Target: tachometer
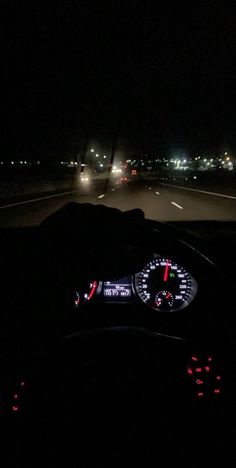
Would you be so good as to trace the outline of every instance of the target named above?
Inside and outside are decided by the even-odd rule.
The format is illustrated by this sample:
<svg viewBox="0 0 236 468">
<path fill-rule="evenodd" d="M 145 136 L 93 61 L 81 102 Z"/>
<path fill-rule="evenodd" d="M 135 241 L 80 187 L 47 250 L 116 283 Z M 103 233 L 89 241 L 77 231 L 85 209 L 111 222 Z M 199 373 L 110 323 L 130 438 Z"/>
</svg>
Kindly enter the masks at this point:
<svg viewBox="0 0 236 468">
<path fill-rule="evenodd" d="M 141 300 L 154 309 L 161 311 L 173 312 L 184 308 L 194 299 L 197 289 L 197 284 L 193 277 L 181 266 L 169 259 L 159 257 L 155 257 L 152 261 L 149 262 L 141 272 L 135 275 L 134 283 L 136 291 Z"/>
</svg>

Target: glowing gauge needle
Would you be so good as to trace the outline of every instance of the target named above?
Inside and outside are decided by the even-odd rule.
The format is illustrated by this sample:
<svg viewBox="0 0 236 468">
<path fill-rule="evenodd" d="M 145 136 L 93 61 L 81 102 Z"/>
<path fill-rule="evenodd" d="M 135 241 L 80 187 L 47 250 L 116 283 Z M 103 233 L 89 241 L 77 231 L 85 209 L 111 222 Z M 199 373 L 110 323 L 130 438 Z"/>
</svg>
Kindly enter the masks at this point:
<svg viewBox="0 0 236 468">
<path fill-rule="evenodd" d="M 87 297 L 87 300 L 90 300 L 93 295 L 94 294 L 97 287 L 97 283 L 96 281 L 92 281 L 94 282 L 90 284 L 90 291 Z"/>
<path fill-rule="evenodd" d="M 171 297 L 171 293 L 169 292 L 170 293 L 166 293 L 166 299 L 169 299 Z"/>
<path fill-rule="evenodd" d="M 168 262 L 167 262 L 164 270 L 163 281 L 166 282 L 168 278 L 169 264 Z"/>
</svg>

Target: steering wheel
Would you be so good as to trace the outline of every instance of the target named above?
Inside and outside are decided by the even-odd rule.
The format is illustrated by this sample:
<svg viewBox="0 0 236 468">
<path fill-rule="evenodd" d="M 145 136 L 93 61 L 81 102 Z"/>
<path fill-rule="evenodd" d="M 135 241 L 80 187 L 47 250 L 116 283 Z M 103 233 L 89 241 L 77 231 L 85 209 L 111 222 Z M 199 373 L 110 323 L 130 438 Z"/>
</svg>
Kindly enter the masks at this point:
<svg viewBox="0 0 236 468">
<path fill-rule="evenodd" d="M 194 432 L 188 433 L 185 428 L 192 423 L 192 417 L 204 413 L 206 406 L 199 406 L 199 401 L 192 398 L 187 372 L 191 352 L 200 349 L 199 341 L 203 349 L 217 349 L 216 345 L 221 335 L 223 347 L 228 342 L 228 338 L 222 334 L 223 324 L 219 327 L 218 315 L 212 320 L 212 313 L 202 314 L 196 323 L 197 306 L 195 308 L 191 321 L 185 311 L 179 315 L 180 326 L 187 320 L 187 333 L 174 335 L 174 331 L 178 331 L 177 318 L 174 316 L 170 327 L 171 333 L 165 333 L 166 324 L 162 317 L 159 322 L 161 332 L 138 326 L 114 326 L 95 328 L 91 327 L 82 331 L 73 333 L 63 338 L 50 354 L 35 367 L 33 380 L 34 390 L 30 406 L 30 425 L 37 420 L 37 429 L 48 450 L 56 447 L 54 454 L 58 463 L 69 456 L 72 464 L 78 454 L 78 442 L 81 466 L 97 453 L 97 461 L 101 455 L 104 464 L 106 459 L 110 463 L 110 457 L 115 455 L 119 464 L 126 451 L 140 459 L 149 451 L 155 459 L 156 448 L 158 439 L 158 460 L 167 460 L 170 444 L 174 444 L 175 450 L 180 450 L 179 445 L 182 436 L 188 445 L 193 448 Z M 207 282 L 209 288 L 214 286 L 217 271 L 212 263 L 189 245 L 170 235 L 168 225 L 160 230 L 160 225 L 147 223 L 147 235 L 150 245 L 163 255 L 173 256 L 187 267 L 191 265 L 191 271 L 201 273 L 201 279 Z M 201 439 L 203 444 L 209 422 L 208 418 Z M 222 305 L 218 299 L 212 305 L 221 311 Z M 209 337 L 209 326 L 213 336 Z M 206 298 L 206 293 L 203 289 L 202 295 Z"/>
</svg>

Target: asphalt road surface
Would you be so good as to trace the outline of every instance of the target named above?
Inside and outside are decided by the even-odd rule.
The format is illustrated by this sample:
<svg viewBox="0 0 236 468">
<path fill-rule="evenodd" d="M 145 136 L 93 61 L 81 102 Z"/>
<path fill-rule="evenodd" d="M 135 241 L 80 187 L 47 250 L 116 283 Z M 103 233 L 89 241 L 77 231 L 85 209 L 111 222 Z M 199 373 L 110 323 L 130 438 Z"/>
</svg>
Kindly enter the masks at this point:
<svg viewBox="0 0 236 468">
<path fill-rule="evenodd" d="M 39 224 L 42 220 L 65 204 L 72 201 L 76 202 L 85 203 L 103 204 L 123 210 L 128 210 L 134 208 L 141 208 L 144 212 L 146 217 L 154 220 L 165 221 L 215 220 L 236 221 L 236 194 L 226 195 L 222 193 L 203 191 L 197 189 L 183 188 L 172 186 L 153 183 L 132 183 L 122 186 L 111 184 L 107 190 L 105 190 L 104 181 L 100 181 L 86 187 L 75 187 L 47 192 L 43 191 L 42 193 L 19 195 L 0 201 L 0 227 L 8 227 L 31 226 Z"/>
</svg>

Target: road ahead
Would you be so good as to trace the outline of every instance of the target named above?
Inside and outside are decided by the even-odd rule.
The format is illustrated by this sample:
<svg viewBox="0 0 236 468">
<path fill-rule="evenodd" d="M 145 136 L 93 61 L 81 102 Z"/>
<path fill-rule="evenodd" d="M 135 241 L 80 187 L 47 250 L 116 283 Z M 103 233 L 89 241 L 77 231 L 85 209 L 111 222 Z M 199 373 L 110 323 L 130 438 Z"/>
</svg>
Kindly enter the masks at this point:
<svg viewBox="0 0 236 468">
<path fill-rule="evenodd" d="M 173 186 L 152 184 L 129 184 L 126 186 L 111 186 L 104 194 L 104 183 L 101 182 L 94 184 L 93 188 L 89 187 L 84 189 L 72 187 L 67 189 L 21 196 L 1 201 L 0 208 L 0 227 L 25 226 L 30 226 L 37 225 L 50 214 L 55 211 L 68 202 L 92 203 L 96 204 L 101 203 L 109 206 L 127 210 L 134 208 L 141 208 L 144 212 L 146 217 L 160 221 L 197 220 L 232 220 L 236 221 L 236 195 L 225 195 L 222 193 L 212 193 L 199 191 L 195 189 L 181 188 Z"/>
</svg>

